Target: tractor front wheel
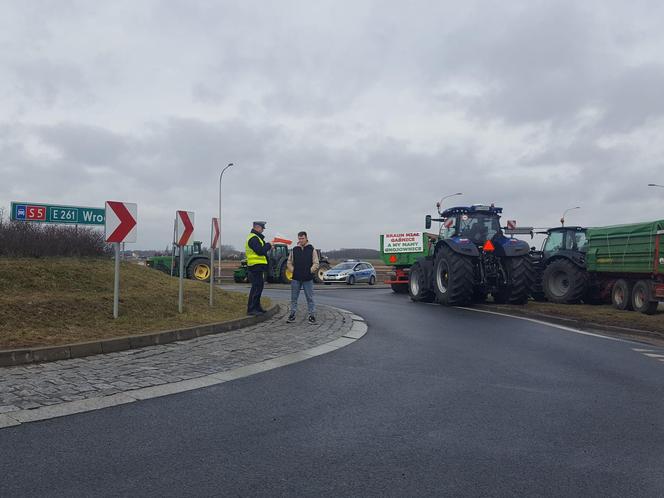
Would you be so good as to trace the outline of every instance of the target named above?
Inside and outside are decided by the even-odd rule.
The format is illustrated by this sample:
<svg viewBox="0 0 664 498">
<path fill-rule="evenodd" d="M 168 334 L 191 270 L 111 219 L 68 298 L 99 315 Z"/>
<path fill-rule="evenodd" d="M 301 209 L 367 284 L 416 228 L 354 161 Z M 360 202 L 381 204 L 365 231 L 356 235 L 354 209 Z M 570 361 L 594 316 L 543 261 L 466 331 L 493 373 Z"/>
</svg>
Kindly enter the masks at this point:
<svg viewBox="0 0 664 498">
<path fill-rule="evenodd" d="M 320 265 L 318 269 L 314 275 L 314 281 L 317 283 L 323 283 L 323 279 L 324 273 L 330 269 L 330 265 L 324 263 Z"/>
<path fill-rule="evenodd" d="M 293 273 L 289 270 L 288 269 L 286 264 L 283 264 L 281 269 L 280 272 L 280 279 L 282 283 L 286 284 L 290 284 L 292 280 L 293 276 Z"/>
</svg>

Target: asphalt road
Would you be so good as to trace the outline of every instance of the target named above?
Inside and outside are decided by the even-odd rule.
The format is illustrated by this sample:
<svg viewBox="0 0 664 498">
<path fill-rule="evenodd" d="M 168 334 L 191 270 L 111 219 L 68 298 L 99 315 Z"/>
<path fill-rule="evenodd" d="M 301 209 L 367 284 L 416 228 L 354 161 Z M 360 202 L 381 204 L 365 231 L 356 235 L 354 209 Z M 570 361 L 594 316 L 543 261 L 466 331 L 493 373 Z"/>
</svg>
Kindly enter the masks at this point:
<svg viewBox="0 0 664 498">
<path fill-rule="evenodd" d="M 416 304 L 385 289 L 340 288 L 318 292 L 318 301 L 352 310 L 366 318 L 370 333 L 349 347 L 307 361 L 207 389 L 0 430 L 0 496 L 80 496 L 257 496 L 664 496 L 664 362 L 634 349 L 658 349 L 634 343 L 580 334 L 527 321 L 434 305 Z M 268 290 L 272 296 L 286 297 L 284 291 Z"/>
</svg>

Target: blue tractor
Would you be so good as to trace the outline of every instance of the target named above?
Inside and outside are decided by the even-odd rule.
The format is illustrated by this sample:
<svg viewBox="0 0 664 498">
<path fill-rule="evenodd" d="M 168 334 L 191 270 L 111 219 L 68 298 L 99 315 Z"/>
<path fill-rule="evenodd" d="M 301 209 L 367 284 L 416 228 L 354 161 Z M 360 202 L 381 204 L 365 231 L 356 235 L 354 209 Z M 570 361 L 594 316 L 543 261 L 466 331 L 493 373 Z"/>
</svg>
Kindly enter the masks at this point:
<svg viewBox="0 0 664 498">
<path fill-rule="evenodd" d="M 500 223 L 501 207 L 474 205 L 469 207 L 453 207 L 439 212 L 440 218 L 433 219 L 428 214 L 426 218 L 426 228 L 430 229 L 432 221 L 441 222 L 440 231 L 433 254 L 415 261 L 409 272 L 409 295 L 413 301 L 432 302 L 436 299 L 441 305 L 456 306 L 465 305 L 475 302 L 484 302 L 490 293 L 495 303 L 526 304 L 536 277 L 528 243 L 505 235 Z M 509 233 L 531 233 L 529 229 L 514 230 Z"/>
</svg>

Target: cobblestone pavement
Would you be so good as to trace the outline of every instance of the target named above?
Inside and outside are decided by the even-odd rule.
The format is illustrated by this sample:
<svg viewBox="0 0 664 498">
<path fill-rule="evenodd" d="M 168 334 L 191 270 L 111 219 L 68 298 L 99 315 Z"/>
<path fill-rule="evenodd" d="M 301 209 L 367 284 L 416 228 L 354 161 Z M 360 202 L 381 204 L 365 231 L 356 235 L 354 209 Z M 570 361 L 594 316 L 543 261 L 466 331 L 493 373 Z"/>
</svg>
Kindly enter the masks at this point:
<svg viewBox="0 0 664 498">
<path fill-rule="evenodd" d="M 350 314 L 325 306 L 318 306 L 317 325 L 308 324 L 305 313 L 299 313 L 295 324 L 286 324 L 286 306 L 282 304 L 279 313 L 266 322 L 243 329 L 196 339 L 96 356 L 31 365 L 0 368 L 0 414 L 33 409 L 74 401 L 108 396 L 141 388 L 166 384 L 210 375 L 257 363 L 318 346 L 333 341 L 350 331 L 353 321 Z"/>
</svg>

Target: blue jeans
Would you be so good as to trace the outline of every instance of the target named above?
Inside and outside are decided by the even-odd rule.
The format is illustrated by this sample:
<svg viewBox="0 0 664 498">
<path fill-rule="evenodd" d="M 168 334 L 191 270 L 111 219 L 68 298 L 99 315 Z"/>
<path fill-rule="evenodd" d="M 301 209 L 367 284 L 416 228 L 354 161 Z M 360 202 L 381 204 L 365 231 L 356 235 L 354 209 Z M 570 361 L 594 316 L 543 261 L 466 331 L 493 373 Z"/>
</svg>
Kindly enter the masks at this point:
<svg viewBox="0 0 664 498">
<path fill-rule="evenodd" d="M 300 290 L 304 289 L 305 296 L 307 301 L 308 311 L 311 316 L 315 313 L 315 305 L 313 297 L 314 289 L 313 280 L 305 281 L 291 280 L 291 301 L 290 310 L 293 314 L 297 312 L 297 302 L 300 294 Z"/>
</svg>

